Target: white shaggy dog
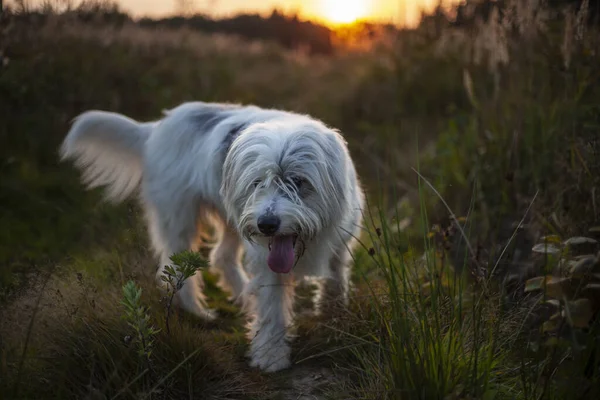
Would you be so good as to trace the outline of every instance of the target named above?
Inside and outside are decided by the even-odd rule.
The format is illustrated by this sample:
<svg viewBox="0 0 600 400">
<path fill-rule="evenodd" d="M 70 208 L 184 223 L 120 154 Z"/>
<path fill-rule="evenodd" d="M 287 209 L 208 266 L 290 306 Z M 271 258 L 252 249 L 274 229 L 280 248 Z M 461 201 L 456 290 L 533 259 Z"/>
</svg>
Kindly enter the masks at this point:
<svg viewBox="0 0 600 400">
<path fill-rule="evenodd" d="M 232 293 L 233 298 L 250 306 L 250 364 L 270 373 L 290 366 L 289 328 L 291 324 L 295 282 L 305 277 L 326 277 L 320 298 L 347 301 L 349 280 L 349 264 L 362 216 L 363 196 L 354 166 L 342 136 L 322 123 L 304 115 L 240 105 L 194 102 L 183 104 L 165 113 L 165 117 L 157 122 L 140 123 L 119 114 L 101 111 L 88 111 L 77 117 L 61 148 L 62 159 L 74 159 L 89 187 L 105 186 L 107 198 L 114 201 L 123 200 L 139 188 L 153 246 L 160 259 L 159 278 L 173 253 L 190 249 L 194 242 L 212 226 L 217 232 L 218 242 L 210 254 L 211 269 L 220 272 L 222 285 Z M 206 307 L 202 291 L 202 275 L 196 274 L 178 293 L 179 304 L 186 310 L 206 319 L 214 319 L 214 313 Z M 244 249 L 246 270 L 241 266 Z"/>
</svg>

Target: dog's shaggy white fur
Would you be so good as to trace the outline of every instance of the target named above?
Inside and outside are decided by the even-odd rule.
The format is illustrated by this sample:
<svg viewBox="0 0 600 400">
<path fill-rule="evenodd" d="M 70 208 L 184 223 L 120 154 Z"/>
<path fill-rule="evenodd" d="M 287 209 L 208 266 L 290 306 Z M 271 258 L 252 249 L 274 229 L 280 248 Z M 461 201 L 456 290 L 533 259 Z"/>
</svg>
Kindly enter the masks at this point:
<svg viewBox="0 0 600 400">
<path fill-rule="evenodd" d="M 307 116 L 287 112 L 240 105 L 194 102 L 183 104 L 165 113 L 164 118 L 155 122 L 141 123 L 119 114 L 101 111 L 89 111 L 77 116 L 61 148 L 62 159 L 73 159 L 83 172 L 83 180 L 90 187 L 105 186 L 107 199 L 121 201 L 139 189 L 153 246 L 159 257 L 158 281 L 172 254 L 188 249 L 212 227 L 219 238 L 210 255 L 211 269 L 220 273 L 222 286 L 231 292 L 234 299 L 250 306 L 251 321 L 249 332 L 251 365 L 266 371 L 276 371 L 290 366 L 289 328 L 293 317 L 294 283 L 306 277 L 326 278 L 319 298 L 347 302 L 349 279 L 349 264 L 362 216 L 363 198 L 356 172 L 345 142 L 338 132 Z M 214 318 L 214 312 L 207 308 L 202 292 L 203 283 L 201 273 L 188 280 L 178 294 L 179 305 L 186 310 L 206 319 Z M 241 267 L 244 250 L 246 268 Z"/>
</svg>

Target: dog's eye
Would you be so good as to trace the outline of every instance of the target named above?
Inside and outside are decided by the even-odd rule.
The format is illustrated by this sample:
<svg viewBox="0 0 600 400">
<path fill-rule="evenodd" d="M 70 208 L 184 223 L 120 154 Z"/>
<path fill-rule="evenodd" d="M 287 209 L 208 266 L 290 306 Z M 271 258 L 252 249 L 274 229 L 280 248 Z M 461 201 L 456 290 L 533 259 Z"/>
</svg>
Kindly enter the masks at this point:
<svg viewBox="0 0 600 400">
<path fill-rule="evenodd" d="M 303 178 L 299 177 L 293 177 L 295 178 L 291 178 L 291 181 L 294 186 L 297 189 L 295 190 L 300 190 L 305 182 Z"/>
<path fill-rule="evenodd" d="M 262 181 L 260 179 L 256 179 L 253 183 L 253 185 L 255 188 L 259 186 L 260 185 Z"/>
</svg>

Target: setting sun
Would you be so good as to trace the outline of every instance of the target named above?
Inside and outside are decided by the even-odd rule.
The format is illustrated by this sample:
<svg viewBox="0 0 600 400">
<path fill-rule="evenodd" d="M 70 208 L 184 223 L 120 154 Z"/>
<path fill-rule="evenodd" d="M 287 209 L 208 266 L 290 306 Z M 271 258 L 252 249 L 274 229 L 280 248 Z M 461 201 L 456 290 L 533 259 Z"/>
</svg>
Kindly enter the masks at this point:
<svg viewBox="0 0 600 400">
<path fill-rule="evenodd" d="M 325 17 L 330 21 L 336 23 L 350 23 L 367 16 L 368 10 L 368 0 L 323 0 L 323 12 Z"/>
</svg>

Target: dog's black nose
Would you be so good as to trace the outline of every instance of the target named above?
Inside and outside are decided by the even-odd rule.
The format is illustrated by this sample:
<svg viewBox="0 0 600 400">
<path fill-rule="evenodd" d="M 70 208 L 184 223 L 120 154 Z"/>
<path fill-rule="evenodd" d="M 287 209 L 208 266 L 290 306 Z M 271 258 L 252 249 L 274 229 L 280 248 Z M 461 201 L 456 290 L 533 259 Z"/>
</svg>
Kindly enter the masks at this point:
<svg viewBox="0 0 600 400">
<path fill-rule="evenodd" d="M 259 231 L 265 235 L 272 235 L 277 232 L 279 228 L 281 220 L 277 216 L 273 215 L 263 215 L 258 218 L 257 224 Z"/>
</svg>

